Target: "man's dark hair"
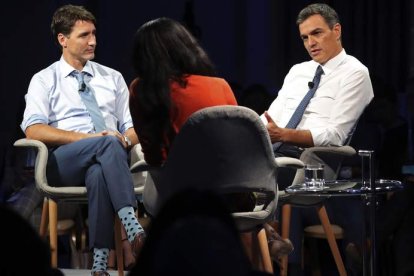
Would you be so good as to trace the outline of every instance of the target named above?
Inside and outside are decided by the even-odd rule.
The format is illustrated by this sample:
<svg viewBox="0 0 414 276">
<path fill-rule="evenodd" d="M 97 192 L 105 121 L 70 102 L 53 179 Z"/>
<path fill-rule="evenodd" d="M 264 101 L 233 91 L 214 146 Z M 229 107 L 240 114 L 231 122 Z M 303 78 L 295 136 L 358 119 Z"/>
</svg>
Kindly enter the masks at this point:
<svg viewBox="0 0 414 276">
<path fill-rule="evenodd" d="M 323 3 L 316 3 L 314 4 L 308 5 L 308 6 L 301 10 L 297 17 L 296 24 L 299 25 L 301 24 L 312 15 L 316 15 L 318 14 L 322 16 L 329 27 L 331 30 L 335 24 L 340 23 L 340 21 L 338 15 L 335 10 L 328 5 Z"/>
<path fill-rule="evenodd" d="M 71 32 L 73 27 L 78 20 L 87 21 L 96 24 L 96 20 L 94 15 L 82 6 L 68 5 L 64 5 L 55 11 L 52 20 L 51 25 L 51 29 L 54 39 L 58 40 L 57 39 L 57 34 L 61 33 L 67 37 Z"/>
</svg>

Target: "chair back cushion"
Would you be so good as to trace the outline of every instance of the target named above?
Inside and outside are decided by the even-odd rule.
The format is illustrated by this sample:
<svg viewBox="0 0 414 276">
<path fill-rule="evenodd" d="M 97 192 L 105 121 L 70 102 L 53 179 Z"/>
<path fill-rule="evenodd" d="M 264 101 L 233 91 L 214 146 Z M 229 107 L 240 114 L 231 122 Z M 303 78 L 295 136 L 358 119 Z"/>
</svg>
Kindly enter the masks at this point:
<svg viewBox="0 0 414 276">
<path fill-rule="evenodd" d="M 213 190 L 224 193 L 259 191 L 276 195 L 276 164 L 267 130 L 257 114 L 249 108 L 238 106 L 217 106 L 205 108 L 194 113 L 186 122 L 176 137 L 173 143 L 167 159 L 163 166 L 157 171 L 150 173 L 155 186 L 147 188 L 148 180 L 144 192 L 144 203 L 159 200 L 163 202 L 176 193 L 187 188 L 194 188 L 203 190 Z"/>
</svg>

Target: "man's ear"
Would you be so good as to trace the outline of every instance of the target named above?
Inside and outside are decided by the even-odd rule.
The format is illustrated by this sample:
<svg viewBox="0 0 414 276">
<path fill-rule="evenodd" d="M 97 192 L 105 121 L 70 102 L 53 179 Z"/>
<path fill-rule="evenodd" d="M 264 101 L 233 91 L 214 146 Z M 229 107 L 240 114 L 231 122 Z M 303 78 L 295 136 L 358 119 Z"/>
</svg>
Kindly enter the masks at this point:
<svg viewBox="0 0 414 276">
<path fill-rule="evenodd" d="M 62 48 L 66 48 L 67 46 L 67 37 L 61 33 L 59 33 L 57 37 L 57 39 Z"/>
<path fill-rule="evenodd" d="M 336 39 L 339 40 L 341 39 L 341 25 L 338 23 L 336 23 L 333 27 L 333 29 L 332 29 L 334 32 L 336 36 Z"/>
</svg>

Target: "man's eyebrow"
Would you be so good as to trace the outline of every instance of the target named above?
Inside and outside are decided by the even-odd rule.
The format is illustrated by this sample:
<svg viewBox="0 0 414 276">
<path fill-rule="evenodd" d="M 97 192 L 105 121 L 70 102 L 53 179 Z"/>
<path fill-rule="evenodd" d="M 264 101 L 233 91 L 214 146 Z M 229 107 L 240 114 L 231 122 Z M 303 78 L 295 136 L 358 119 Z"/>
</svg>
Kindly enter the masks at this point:
<svg viewBox="0 0 414 276">
<path fill-rule="evenodd" d="M 300 36 L 301 38 L 305 38 L 309 36 L 307 35 L 312 35 L 316 33 L 320 32 L 324 29 L 320 28 L 316 28 L 314 29 L 307 34 L 301 34 Z"/>
<path fill-rule="evenodd" d="M 313 30 L 309 33 L 312 34 L 319 32 L 323 30 L 323 28 L 317 28 Z"/>
<path fill-rule="evenodd" d="M 83 36 L 91 34 L 95 34 L 96 32 L 96 30 L 91 30 L 93 31 L 83 31 L 78 34 L 78 36 Z"/>
</svg>

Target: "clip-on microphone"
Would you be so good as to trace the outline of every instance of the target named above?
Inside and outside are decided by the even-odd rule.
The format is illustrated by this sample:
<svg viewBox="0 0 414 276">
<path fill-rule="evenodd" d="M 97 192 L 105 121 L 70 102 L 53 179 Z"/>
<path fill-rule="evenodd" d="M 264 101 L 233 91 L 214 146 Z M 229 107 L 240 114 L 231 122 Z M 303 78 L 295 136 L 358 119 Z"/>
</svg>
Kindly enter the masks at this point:
<svg viewBox="0 0 414 276">
<path fill-rule="evenodd" d="M 81 87 L 79 89 L 80 92 L 84 92 L 86 87 L 86 85 L 84 81 L 81 85 Z"/>
</svg>

